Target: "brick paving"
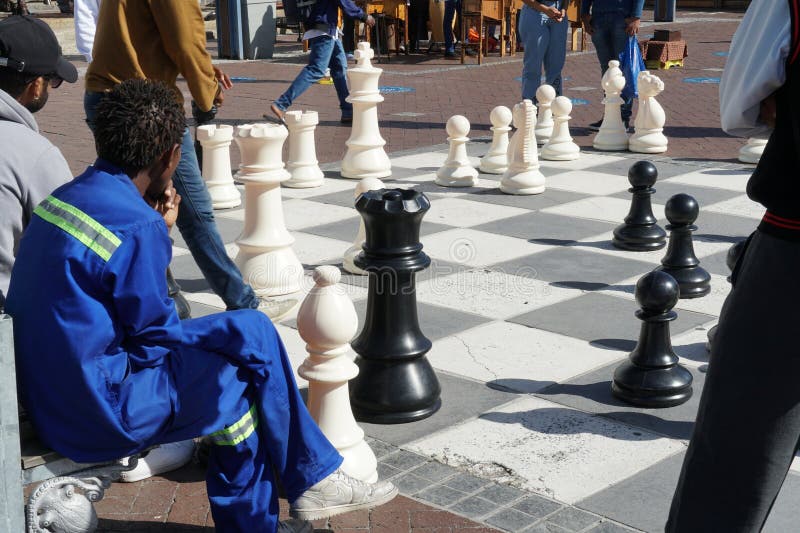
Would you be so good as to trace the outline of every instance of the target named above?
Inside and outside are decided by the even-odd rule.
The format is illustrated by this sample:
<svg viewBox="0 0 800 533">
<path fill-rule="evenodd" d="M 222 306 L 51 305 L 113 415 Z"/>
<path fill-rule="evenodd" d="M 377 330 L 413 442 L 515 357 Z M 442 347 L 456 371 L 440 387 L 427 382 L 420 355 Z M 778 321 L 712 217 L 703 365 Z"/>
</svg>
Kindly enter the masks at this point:
<svg viewBox="0 0 800 533">
<path fill-rule="evenodd" d="M 439 55 L 419 55 L 396 57 L 379 65 L 385 70 L 380 85 L 411 88 L 411 92 L 385 94 L 386 101 L 378 107 L 382 134 L 391 153 L 445 142 L 444 122 L 453 114 L 464 114 L 472 121 L 472 137 L 489 135 L 488 113 L 494 105 L 512 106 L 519 98 L 522 54 L 505 58 L 489 57 L 483 66 L 446 61 Z M 679 29 L 688 43 L 689 55 L 683 67 L 659 72 L 667 87 L 659 99 L 667 114 L 668 157 L 675 161 L 733 162 L 742 140 L 729 137 L 719 129 L 718 86 L 713 83 L 684 83 L 684 77 L 719 78 L 727 50 L 741 13 L 679 12 L 679 22 L 653 25 L 651 10 L 643 16 L 642 37 L 659 28 Z M 137 483 L 113 485 L 97 508 L 101 521 L 100 531 L 183 531 L 206 532 L 213 531 L 201 466 L 190 465 L 176 472 Z M 270 102 L 283 91 L 306 62 L 293 35 L 283 35 L 276 46 L 276 58 L 268 61 L 222 62 L 227 73 L 241 79 L 229 94 L 219 117 L 221 122 L 236 124 L 258 121 Z M 315 526 L 338 531 L 402 532 L 495 531 L 494 528 L 402 495 L 389 504 L 371 512 L 353 512 Z M 75 174 L 94 160 L 94 150 L 82 109 L 83 86 L 81 82 L 52 91 L 49 105 L 36 116 L 42 131 L 61 149 Z M 588 101 L 574 107 L 571 125 L 576 142 L 588 150 L 593 136 L 584 126 L 603 116 L 598 63 L 589 43 L 589 51 L 569 54 L 565 69 L 565 95 Z M 337 161 L 343 153 L 349 129 L 340 125 L 333 86 L 317 84 L 296 102 L 295 108 L 318 110 L 321 119 L 317 134 L 317 151 L 320 162 Z M 54 16 L 46 20 L 59 28 L 59 36 L 69 35 L 69 27 L 63 19 Z M 567 531 L 557 525 L 544 525 L 536 531 Z M 611 522 L 603 522 L 602 531 L 623 530 Z M 71 58 L 84 73 L 86 64 L 77 56 Z M 238 154 L 232 149 L 233 162 L 238 165 Z M 282 516 L 286 516 L 286 502 L 282 500 Z"/>
</svg>

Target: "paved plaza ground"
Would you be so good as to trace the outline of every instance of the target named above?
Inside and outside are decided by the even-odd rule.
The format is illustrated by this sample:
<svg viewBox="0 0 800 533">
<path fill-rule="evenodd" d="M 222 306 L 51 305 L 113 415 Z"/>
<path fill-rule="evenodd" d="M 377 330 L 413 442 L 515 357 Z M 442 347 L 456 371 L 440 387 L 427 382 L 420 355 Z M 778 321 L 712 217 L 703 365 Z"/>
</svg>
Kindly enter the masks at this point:
<svg viewBox="0 0 800 533">
<path fill-rule="evenodd" d="M 444 123 L 452 114 L 465 114 L 473 124 L 469 152 L 475 163 L 488 147 L 489 113 L 495 105 L 513 106 L 520 98 L 521 55 L 488 58 L 482 66 L 444 60 L 440 54 L 400 56 L 380 63 L 385 100 L 379 107 L 381 130 L 394 165 L 390 184 L 423 190 L 433 202 L 423 228 L 422 242 L 435 264 L 419 277 L 421 328 L 435 344 L 429 356 L 442 384 L 443 410 L 425 421 L 397 426 L 363 425 L 379 461 L 379 473 L 399 485 L 402 496 L 378 509 L 339 516 L 316 526 L 337 531 L 406 532 L 490 531 L 573 532 L 658 531 L 663 525 L 695 414 L 707 358 L 702 344 L 727 292 L 725 257 L 729 245 L 754 229 L 761 211 L 742 194 L 752 168 L 735 161 L 743 140 L 726 136 L 719 127 L 718 82 L 741 13 L 680 11 L 675 23 L 655 24 L 647 10 L 641 32 L 644 39 L 658 28 L 680 29 L 689 46 L 684 67 L 658 72 L 667 87 L 659 99 L 667 114 L 668 153 L 654 157 L 593 152 L 587 125 L 603 116 L 598 62 L 592 49 L 569 54 L 565 69 L 565 94 L 574 100 L 571 131 L 585 153 L 576 163 L 542 163 L 549 190 L 536 197 L 512 197 L 496 193 L 497 176 L 483 175 L 477 187 L 455 191 L 436 187 L 432 175 L 446 156 Z M 657 265 L 663 253 L 626 254 L 613 250 L 606 240 L 628 211 L 627 168 L 638 159 L 653 159 L 661 173 L 653 206 L 662 226 L 664 202 L 675 192 L 689 192 L 701 203 L 695 249 L 712 276 L 712 294 L 700 300 L 680 302 L 672 333 L 676 350 L 695 378 L 694 398 L 682 406 L 658 411 L 631 408 L 610 397 L 609 384 L 613 370 L 632 348 L 639 328 L 632 293 L 636 279 Z M 318 110 L 317 154 L 328 179 L 321 189 L 284 189 L 284 210 L 296 253 L 306 268 L 337 263 L 354 235 L 358 219 L 351 205 L 354 182 L 337 177 L 349 129 L 340 125 L 333 85 L 314 85 L 293 108 Z M 193 464 L 174 472 L 134 484 L 115 484 L 97 506 L 103 531 L 213 531 L 201 465 Z M 272 61 L 218 62 L 236 80 L 217 119 L 233 125 L 257 122 L 306 62 L 294 35 L 280 35 Z M 82 80 L 52 92 L 48 106 L 36 116 L 42 130 L 62 151 L 76 174 L 94 161 L 93 142 L 83 121 Z M 221 302 L 209 290 L 178 234 L 172 267 L 197 316 L 220 311 Z M 800 492 L 800 475 L 792 470 L 767 530 L 790 531 L 800 514 L 789 502 Z M 242 208 L 218 211 L 218 225 L 232 255 L 243 223 Z M 277 326 L 296 368 L 306 354 L 292 317 Z M 342 278 L 363 323 L 366 289 L 364 279 L 347 275 Z M 48 17 L 69 54 L 74 50 L 69 18 Z M 79 56 L 71 56 L 83 74 L 86 65 Z M 231 160 L 237 166 L 240 157 L 233 146 Z"/>
</svg>

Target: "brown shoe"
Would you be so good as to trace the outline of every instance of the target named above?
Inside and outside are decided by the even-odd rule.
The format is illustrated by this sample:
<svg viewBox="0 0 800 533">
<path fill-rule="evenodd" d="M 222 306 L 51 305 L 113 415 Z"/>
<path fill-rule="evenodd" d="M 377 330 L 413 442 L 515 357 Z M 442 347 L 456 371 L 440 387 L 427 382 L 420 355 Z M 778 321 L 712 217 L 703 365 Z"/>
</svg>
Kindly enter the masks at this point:
<svg viewBox="0 0 800 533">
<path fill-rule="evenodd" d="M 273 103 L 270 108 L 272 115 L 268 114 L 264 114 L 263 118 L 272 122 L 277 122 L 283 125 L 287 125 L 286 124 L 284 116 L 284 112 Z"/>
</svg>

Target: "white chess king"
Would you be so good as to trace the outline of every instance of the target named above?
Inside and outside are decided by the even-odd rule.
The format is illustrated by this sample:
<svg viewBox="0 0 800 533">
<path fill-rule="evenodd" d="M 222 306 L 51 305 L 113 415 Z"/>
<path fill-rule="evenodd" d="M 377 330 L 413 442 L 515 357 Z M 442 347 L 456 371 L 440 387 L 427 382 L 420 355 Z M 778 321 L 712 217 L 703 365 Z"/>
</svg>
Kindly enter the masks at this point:
<svg viewBox="0 0 800 533">
<path fill-rule="evenodd" d="M 638 153 L 662 153 L 666 151 L 668 146 L 668 139 L 663 133 L 663 128 L 665 121 L 665 113 L 663 108 L 655 99 L 664 89 L 664 83 L 660 78 L 647 71 L 641 71 L 637 78 L 637 84 L 639 95 L 639 103 L 637 115 L 635 121 L 635 132 L 629 140 L 629 150 Z"/>
<path fill-rule="evenodd" d="M 351 135 L 346 142 L 347 150 L 341 164 L 341 175 L 346 178 L 361 179 L 368 177 L 383 178 L 391 175 L 391 163 L 384 149 L 386 141 L 380 136 L 378 118 L 377 105 L 385 99 L 380 94 L 378 83 L 383 69 L 374 67 L 370 62 L 374 54 L 368 42 L 359 42 L 354 55 L 358 66 L 347 70 L 350 92 L 347 100 L 353 104 L 353 119 Z"/>
</svg>

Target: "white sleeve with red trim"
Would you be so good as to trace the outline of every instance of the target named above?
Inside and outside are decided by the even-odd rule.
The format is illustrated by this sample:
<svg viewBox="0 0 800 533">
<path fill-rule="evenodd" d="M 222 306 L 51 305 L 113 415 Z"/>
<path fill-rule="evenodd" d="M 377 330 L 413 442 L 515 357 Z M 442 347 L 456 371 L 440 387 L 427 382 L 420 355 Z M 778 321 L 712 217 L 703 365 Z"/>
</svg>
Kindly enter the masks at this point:
<svg viewBox="0 0 800 533">
<path fill-rule="evenodd" d="M 786 65 L 792 43 L 791 34 L 792 30 L 790 4 L 799 0 L 753 0 L 733 38 L 720 86 L 720 112 L 722 129 L 732 135 L 742 137 L 769 137 L 770 128 L 758 120 L 761 102 L 784 84 L 786 79 Z"/>
</svg>

